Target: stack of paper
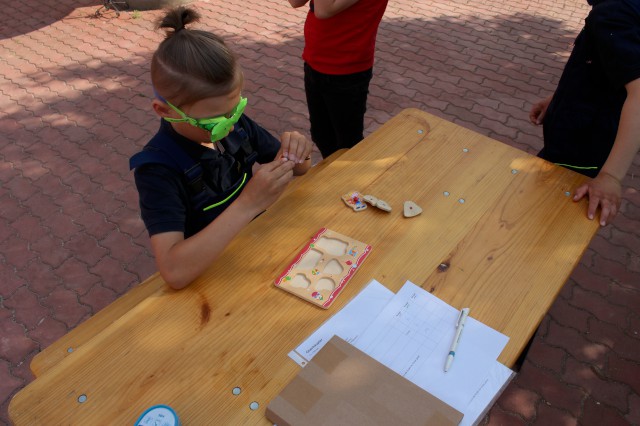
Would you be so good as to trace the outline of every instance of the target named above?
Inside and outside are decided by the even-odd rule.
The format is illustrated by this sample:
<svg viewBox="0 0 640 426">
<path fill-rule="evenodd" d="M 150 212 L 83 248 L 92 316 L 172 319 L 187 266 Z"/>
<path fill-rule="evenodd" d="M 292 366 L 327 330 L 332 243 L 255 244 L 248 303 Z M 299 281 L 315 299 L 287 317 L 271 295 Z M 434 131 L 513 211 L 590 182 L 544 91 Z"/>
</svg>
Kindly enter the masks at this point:
<svg viewBox="0 0 640 426">
<path fill-rule="evenodd" d="M 389 368 L 464 414 L 461 425 L 472 425 L 479 422 L 513 376 L 513 372 L 496 360 L 508 341 L 508 337 L 470 317 L 467 319 L 463 336 L 458 347 L 453 367 L 446 374 L 443 368 L 455 331 L 459 311 L 418 286 L 408 281 L 396 295 L 377 281 L 373 280 L 366 288 L 289 355 L 295 361 L 303 367 L 335 334 Z"/>
</svg>

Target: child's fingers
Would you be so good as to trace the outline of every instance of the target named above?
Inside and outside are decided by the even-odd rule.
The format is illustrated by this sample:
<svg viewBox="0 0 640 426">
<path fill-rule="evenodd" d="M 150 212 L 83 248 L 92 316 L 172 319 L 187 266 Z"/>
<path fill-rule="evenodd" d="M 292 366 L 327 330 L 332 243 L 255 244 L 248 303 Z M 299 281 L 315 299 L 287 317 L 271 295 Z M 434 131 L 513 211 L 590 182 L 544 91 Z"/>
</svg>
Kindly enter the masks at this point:
<svg viewBox="0 0 640 426">
<path fill-rule="evenodd" d="M 284 132 L 281 137 L 281 143 L 283 152 L 283 156 L 289 160 L 293 161 L 297 163 L 299 160 L 299 152 L 298 154 L 299 147 L 299 143 L 298 136 L 297 132 Z"/>
<path fill-rule="evenodd" d="M 277 186 L 284 186 L 288 184 L 293 178 L 293 169 L 289 169 L 291 170 L 288 170 L 277 178 L 275 182 L 276 182 Z"/>
<path fill-rule="evenodd" d="M 303 163 L 306 158 L 310 156 L 313 146 L 313 145 L 307 138 L 300 134 L 298 134 L 297 142 L 298 142 L 297 146 L 298 150 L 296 155 L 298 160 L 297 163 Z"/>
<path fill-rule="evenodd" d="M 294 161 L 286 160 L 277 160 L 269 164 L 273 166 L 269 170 L 273 175 L 275 179 L 277 179 L 286 174 L 290 171 L 292 171 L 295 165 Z"/>
<path fill-rule="evenodd" d="M 536 124 L 539 125 L 543 123 L 545 117 L 546 111 L 547 110 L 543 109 L 537 114 Z"/>
<path fill-rule="evenodd" d="M 277 155 L 275 159 L 269 163 L 261 164 L 259 170 L 269 173 L 272 172 L 280 167 L 284 164 L 289 163 L 291 163 L 291 161 L 287 159 L 283 156 L 279 156 Z"/>
<path fill-rule="evenodd" d="M 290 153 L 291 136 L 289 132 L 284 132 L 281 136 L 281 151 L 282 157 L 289 159 Z"/>
<path fill-rule="evenodd" d="M 270 186 L 274 189 L 281 188 L 285 186 L 292 180 L 293 176 L 293 170 L 295 163 L 292 161 L 287 161 L 282 163 L 275 166 L 269 173 L 268 181 L 270 182 Z"/>
<path fill-rule="evenodd" d="M 616 205 L 606 200 L 601 200 L 600 226 L 605 226 L 609 223 L 613 221 L 617 213 Z"/>
<path fill-rule="evenodd" d="M 584 197 L 588 192 L 589 188 L 587 184 L 584 184 L 577 188 L 574 194 L 573 201 L 578 201 Z"/>
<path fill-rule="evenodd" d="M 308 157 L 310 157 L 313 146 L 313 144 L 307 139 L 303 137 L 304 139 L 302 145 L 301 143 L 302 152 L 300 156 L 300 163 L 304 162 Z"/>
<path fill-rule="evenodd" d="M 281 141 L 283 153 L 284 157 L 297 163 L 302 163 L 310 154 L 312 146 L 302 134 L 295 132 L 286 132 L 282 134 Z"/>
<path fill-rule="evenodd" d="M 589 199 L 587 215 L 590 220 L 594 219 L 596 214 L 597 209 L 601 202 L 600 198 L 596 196 L 590 195 Z"/>
</svg>

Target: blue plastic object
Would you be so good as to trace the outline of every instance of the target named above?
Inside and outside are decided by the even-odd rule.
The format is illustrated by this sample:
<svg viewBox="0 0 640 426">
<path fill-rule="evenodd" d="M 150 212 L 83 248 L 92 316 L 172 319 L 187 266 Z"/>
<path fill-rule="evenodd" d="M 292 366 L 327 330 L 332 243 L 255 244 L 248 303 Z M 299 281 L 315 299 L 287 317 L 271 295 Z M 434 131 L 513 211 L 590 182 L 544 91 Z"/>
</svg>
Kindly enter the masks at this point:
<svg viewBox="0 0 640 426">
<path fill-rule="evenodd" d="M 155 405 L 146 410 L 138 419 L 135 423 L 135 426 L 181 426 L 176 412 L 172 408 L 166 405 Z"/>
</svg>

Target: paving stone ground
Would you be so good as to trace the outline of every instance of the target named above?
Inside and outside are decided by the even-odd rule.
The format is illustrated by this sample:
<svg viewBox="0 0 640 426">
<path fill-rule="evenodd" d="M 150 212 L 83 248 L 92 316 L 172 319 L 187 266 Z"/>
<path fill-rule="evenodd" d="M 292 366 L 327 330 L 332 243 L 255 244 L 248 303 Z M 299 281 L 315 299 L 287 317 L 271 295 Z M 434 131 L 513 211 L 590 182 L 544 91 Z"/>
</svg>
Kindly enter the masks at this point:
<svg viewBox="0 0 640 426">
<path fill-rule="evenodd" d="M 28 365 L 35 354 L 156 271 L 146 235 L 138 214 L 137 196 L 127 164 L 128 157 L 142 147 L 159 125 L 149 106 L 152 95 L 147 69 L 150 57 L 161 36 L 152 26 L 160 11 L 128 12 L 116 17 L 112 10 L 97 18 L 93 14 L 101 3 L 96 0 L 30 0 L 1 3 L 0 39 L 0 423 L 8 423 L 7 406 L 12 396 L 33 379 Z M 500 0 L 472 1 L 391 0 L 379 32 L 377 57 L 366 119 L 367 135 L 404 108 L 417 107 L 533 154 L 542 147 L 541 129 L 527 123 L 530 104 L 552 92 L 589 7 L 583 0 Z M 521 370 L 483 422 L 489 425 L 640 425 L 640 161 L 637 157 L 624 182 L 625 201 L 615 222 L 598 233 L 540 327 Z M 219 32 L 240 56 L 245 72 L 248 113 L 274 133 L 294 128 L 309 134 L 300 60 L 304 11 L 291 9 L 286 0 L 194 1 L 205 18 L 202 26 Z"/>
</svg>

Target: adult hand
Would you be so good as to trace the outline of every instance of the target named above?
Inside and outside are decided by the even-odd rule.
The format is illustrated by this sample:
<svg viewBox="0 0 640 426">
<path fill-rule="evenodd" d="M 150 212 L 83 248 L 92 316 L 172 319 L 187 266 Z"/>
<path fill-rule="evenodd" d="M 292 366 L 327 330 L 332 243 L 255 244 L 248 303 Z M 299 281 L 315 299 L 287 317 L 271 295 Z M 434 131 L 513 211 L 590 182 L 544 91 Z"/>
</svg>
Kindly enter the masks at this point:
<svg viewBox="0 0 640 426">
<path fill-rule="evenodd" d="M 261 165 L 240 195 L 239 200 L 248 204 L 252 208 L 256 208 L 256 215 L 263 211 L 277 200 L 293 177 L 294 162 L 283 158 L 278 158 L 272 162 Z"/>
<path fill-rule="evenodd" d="M 589 200 L 587 215 L 590 220 L 594 219 L 598 206 L 601 210 L 600 215 L 600 225 L 604 226 L 612 222 L 620 208 L 621 196 L 621 182 L 615 177 L 605 172 L 601 171 L 595 178 L 576 189 L 573 200 L 578 201 L 587 195 Z"/>
<path fill-rule="evenodd" d="M 551 101 L 552 97 L 553 96 L 549 96 L 533 105 L 530 111 L 529 116 L 531 123 L 538 125 L 542 124 L 548 107 Z"/>
<path fill-rule="evenodd" d="M 308 156 L 310 156 L 313 146 L 312 142 L 298 132 L 294 131 L 292 132 L 284 132 L 281 137 L 281 147 L 282 157 L 292 161 L 298 164 L 303 163 Z"/>
</svg>

